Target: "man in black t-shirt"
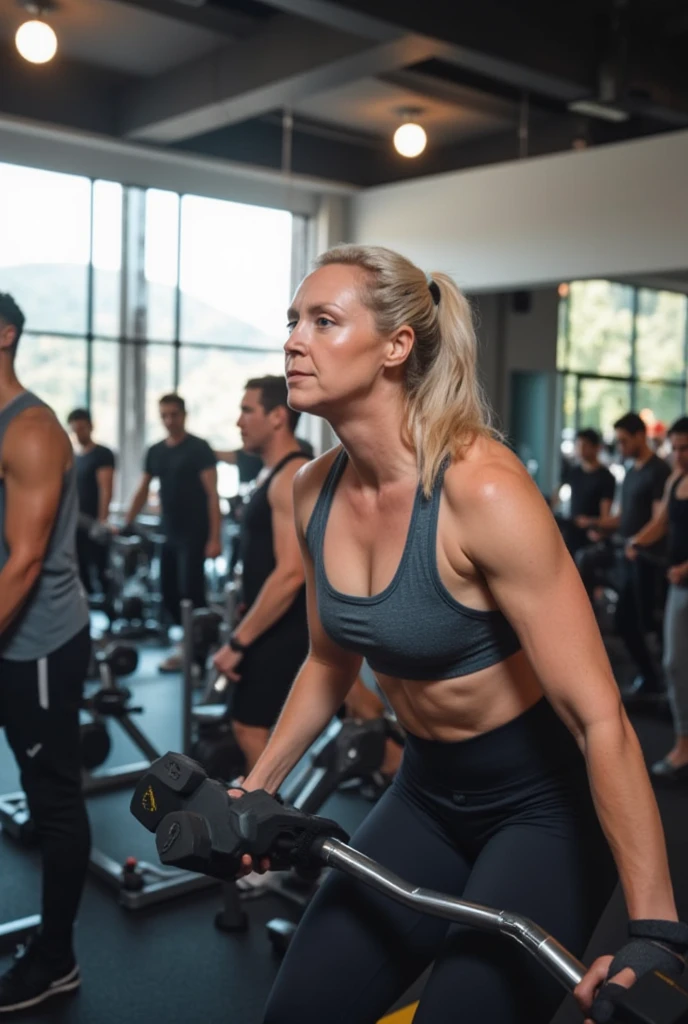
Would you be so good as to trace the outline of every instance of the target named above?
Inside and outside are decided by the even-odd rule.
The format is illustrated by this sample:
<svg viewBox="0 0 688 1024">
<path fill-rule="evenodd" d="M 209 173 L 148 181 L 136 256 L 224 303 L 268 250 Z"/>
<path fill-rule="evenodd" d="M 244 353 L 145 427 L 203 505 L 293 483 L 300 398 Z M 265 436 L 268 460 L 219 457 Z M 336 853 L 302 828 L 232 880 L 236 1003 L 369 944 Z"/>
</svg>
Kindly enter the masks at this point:
<svg viewBox="0 0 688 1024">
<path fill-rule="evenodd" d="M 68 415 L 68 426 L 75 440 L 77 484 L 79 502 L 80 520 L 76 538 L 80 577 L 87 594 L 94 594 L 93 580 L 95 576 L 103 593 L 107 594 L 108 590 L 106 574 L 108 554 L 107 544 L 94 538 L 93 526 L 107 523 L 114 485 L 115 457 L 110 449 L 93 441 L 93 424 L 89 409 L 77 408 Z"/>
<path fill-rule="evenodd" d="M 152 478 L 160 480 L 161 525 L 166 538 L 162 553 L 161 578 L 163 605 L 174 623 L 180 624 L 180 601 L 189 598 L 197 608 L 206 604 L 204 567 L 205 559 L 218 557 L 221 553 L 221 518 L 217 488 L 216 460 L 210 445 L 205 441 L 186 432 L 186 411 L 183 399 L 175 394 L 167 394 L 160 401 L 160 415 L 168 435 L 166 439 L 152 446 L 146 453 L 143 478 L 130 506 L 126 519 L 127 526 L 131 525 L 146 503 Z M 160 671 L 180 671 L 182 657 L 176 652 L 160 665 Z"/>
<path fill-rule="evenodd" d="M 573 557 L 590 543 L 587 534 L 588 529 L 593 525 L 593 521 L 609 515 L 615 491 L 616 482 L 611 472 L 600 462 L 599 457 L 602 441 L 600 435 L 593 429 L 578 430 L 575 443 L 576 465 L 567 466 L 562 476 L 562 484 L 568 484 L 571 488 L 570 511 L 569 519 L 562 524 L 562 532 L 568 548 Z"/>
<path fill-rule="evenodd" d="M 627 470 L 622 489 L 620 508 L 616 516 L 602 517 L 591 525 L 597 530 L 618 532 L 622 538 L 628 539 L 636 535 L 653 517 L 659 509 L 666 481 L 671 472 L 669 466 L 653 452 L 648 443 L 646 425 L 638 414 L 630 412 L 614 424 L 618 449 L 624 460 L 633 460 L 631 467 Z M 658 599 L 657 570 L 650 562 L 640 559 L 632 561 L 624 557 L 621 582 L 615 618 L 615 626 L 640 672 L 626 696 L 655 697 L 664 691 L 657 670 L 647 646 L 646 633 L 654 629 L 654 615 Z"/>
</svg>

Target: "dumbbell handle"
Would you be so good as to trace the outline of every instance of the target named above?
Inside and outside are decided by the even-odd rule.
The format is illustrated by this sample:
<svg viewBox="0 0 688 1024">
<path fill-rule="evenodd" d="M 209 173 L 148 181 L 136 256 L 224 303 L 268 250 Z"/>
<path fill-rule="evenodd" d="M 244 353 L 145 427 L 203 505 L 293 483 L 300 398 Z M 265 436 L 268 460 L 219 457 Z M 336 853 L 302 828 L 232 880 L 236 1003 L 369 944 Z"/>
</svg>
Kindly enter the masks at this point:
<svg viewBox="0 0 688 1024">
<path fill-rule="evenodd" d="M 458 923 L 472 926 L 481 931 L 496 932 L 517 942 L 528 950 L 567 990 L 572 991 L 585 975 L 586 968 L 550 935 L 529 919 L 509 912 L 500 911 L 464 901 L 432 890 L 414 886 L 369 858 L 336 839 L 326 838 L 314 842 L 313 850 L 327 865 L 339 869 L 412 909 Z"/>
</svg>

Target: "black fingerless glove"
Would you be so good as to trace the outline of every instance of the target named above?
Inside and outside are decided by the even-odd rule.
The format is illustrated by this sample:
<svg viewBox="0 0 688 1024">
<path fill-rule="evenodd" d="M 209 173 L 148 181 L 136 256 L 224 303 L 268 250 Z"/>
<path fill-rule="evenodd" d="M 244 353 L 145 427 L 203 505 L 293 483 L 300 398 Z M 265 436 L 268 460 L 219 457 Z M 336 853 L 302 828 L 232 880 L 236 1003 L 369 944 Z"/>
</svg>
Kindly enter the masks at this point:
<svg viewBox="0 0 688 1024">
<path fill-rule="evenodd" d="M 616 954 L 610 966 L 608 978 L 612 979 L 625 968 L 633 969 L 637 979 L 652 971 L 660 971 L 665 974 L 676 976 L 682 973 L 686 964 L 685 958 L 688 951 L 688 924 L 658 920 L 637 920 L 629 922 L 629 942 Z M 626 987 L 607 981 L 601 987 L 592 1005 L 589 1016 L 598 1024 L 605 1024 L 613 1018 L 617 1003 L 628 991 Z"/>
</svg>

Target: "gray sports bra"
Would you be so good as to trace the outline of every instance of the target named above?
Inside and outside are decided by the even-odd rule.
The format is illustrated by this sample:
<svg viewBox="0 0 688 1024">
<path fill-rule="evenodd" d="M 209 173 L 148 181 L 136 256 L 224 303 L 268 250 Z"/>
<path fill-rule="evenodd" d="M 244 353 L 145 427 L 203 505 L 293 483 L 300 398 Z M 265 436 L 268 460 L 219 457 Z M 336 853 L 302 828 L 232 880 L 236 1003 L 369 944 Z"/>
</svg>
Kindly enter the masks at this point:
<svg viewBox="0 0 688 1024">
<path fill-rule="evenodd" d="M 439 508 L 446 462 L 438 475 L 430 499 L 426 499 L 419 484 L 414 503 L 406 544 L 397 570 L 390 584 L 380 593 L 367 598 L 342 594 L 330 585 L 325 572 L 323 553 L 324 535 L 335 491 L 347 464 L 348 455 L 343 449 L 334 461 L 317 501 L 306 532 L 306 540 L 315 566 L 318 612 L 324 629 L 334 642 L 365 657 L 373 670 L 393 677 L 420 680 L 444 679 L 471 674 L 503 661 L 518 651 L 521 645 L 514 630 L 500 610 L 485 611 L 468 608 L 455 600 L 441 581 L 436 560 L 436 538 Z"/>
</svg>

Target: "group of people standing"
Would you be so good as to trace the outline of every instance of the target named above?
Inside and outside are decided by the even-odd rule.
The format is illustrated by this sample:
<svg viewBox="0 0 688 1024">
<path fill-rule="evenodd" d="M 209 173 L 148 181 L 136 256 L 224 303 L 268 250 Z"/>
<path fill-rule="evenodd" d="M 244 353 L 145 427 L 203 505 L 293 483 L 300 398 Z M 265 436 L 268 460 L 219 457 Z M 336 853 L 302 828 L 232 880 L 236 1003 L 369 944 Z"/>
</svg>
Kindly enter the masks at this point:
<svg viewBox="0 0 688 1024">
<path fill-rule="evenodd" d="M 123 530 L 129 529 L 148 502 L 152 482 L 157 479 L 161 529 L 165 537 L 161 555 L 161 585 L 163 605 L 170 623 L 180 624 L 180 601 L 188 598 L 198 608 L 206 604 L 205 562 L 222 554 L 221 521 L 216 465 L 219 459 L 235 464 L 245 455 L 253 456 L 256 486 L 242 514 L 240 556 L 242 563 L 242 621 L 219 659 L 224 672 L 238 684 L 232 688 L 234 732 L 250 767 L 261 752 L 308 646 L 302 565 L 293 525 L 292 485 L 295 472 L 310 456 L 308 444 L 295 436 L 299 415 L 288 408 L 286 379 L 277 375 L 248 380 L 243 397 L 238 422 L 243 447 L 237 451 L 214 451 L 208 442 L 187 431 L 185 402 L 179 394 L 166 394 L 159 400 L 160 417 L 167 437 L 146 450 L 143 475 L 125 514 Z M 94 442 L 89 411 L 81 409 L 73 411 L 67 420 L 76 440 L 76 473 L 81 521 L 76 534 L 80 574 L 87 593 L 92 593 L 94 577 L 107 590 L 105 571 L 107 546 L 92 538 L 91 520 L 107 527 L 115 461 L 111 450 Z M 181 653 L 175 649 L 159 666 L 164 673 L 181 670 Z"/>
<path fill-rule="evenodd" d="M 648 442 L 646 423 L 637 413 L 628 413 L 614 424 L 616 445 L 626 467 L 618 501 L 615 507 L 616 479 L 600 458 L 603 439 L 592 429 L 579 430 L 575 443 L 575 462 L 565 468 L 561 482 L 570 486 L 570 512 L 560 524 L 567 547 L 574 558 L 592 600 L 600 583 L 613 571 L 617 589 L 614 625 L 638 673 L 623 695 L 629 701 L 661 698 L 666 693 L 671 704 L 676 740 L 669 753 L 650 768 L 655 779 L 673 782 L 688 781 L 688 501 L 688 417 L 679 418 L 668 431 L 674 465 L 659 457 Z M 658 632 L 662 651 L 662 665 L 651 653 L 647 637 Z"/>
</svg>

